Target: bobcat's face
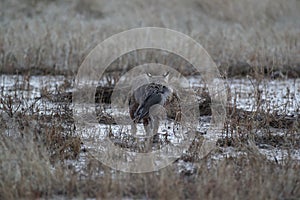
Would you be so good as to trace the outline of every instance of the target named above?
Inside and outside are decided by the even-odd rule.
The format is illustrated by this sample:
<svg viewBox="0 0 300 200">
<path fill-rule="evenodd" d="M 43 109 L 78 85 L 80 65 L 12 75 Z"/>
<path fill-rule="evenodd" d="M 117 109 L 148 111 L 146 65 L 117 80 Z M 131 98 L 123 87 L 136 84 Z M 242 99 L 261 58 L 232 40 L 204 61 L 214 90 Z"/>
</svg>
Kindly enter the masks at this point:
<svg viewBox="0 0 300 200">
<path fill-rule="evenodd" d="M 154 75 L 150 73 L 147 73 L 147 75 L 149 83 L 154 83 L 167 84 L 169 80 L 169 72 L 167 72 L 162 75 Z"/>
</svg>

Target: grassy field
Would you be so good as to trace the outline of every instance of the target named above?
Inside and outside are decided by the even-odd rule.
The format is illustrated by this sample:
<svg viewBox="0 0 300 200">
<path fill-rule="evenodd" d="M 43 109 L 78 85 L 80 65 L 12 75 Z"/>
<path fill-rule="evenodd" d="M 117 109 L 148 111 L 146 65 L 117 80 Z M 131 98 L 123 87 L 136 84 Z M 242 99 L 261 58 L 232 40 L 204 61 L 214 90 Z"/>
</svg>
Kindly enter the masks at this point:
<svg viewBox="0 0 300 200">
<path fill-rule="evenodd" d="M 282 0 L 229 0 L 225 1 L 209 0 L 166 1 L 158 0 L 152 3 L 138 0 L 119 0 L 106 2 L 101 0 L 74 1 L 24 0 L 2 0 L 0 10 L 0 149 L 0 199 L 29 199 L 44 198 L 55 199 L 76 198 L 119 199 L 123 198 L 152 199 L 300 199 L 300 193 L 300 104 L 298 99 L 300 70 L 299 44 L 300 26 L 300 0 Z M 187 34 L 203 45 L 217 65 L 225 79 L 244 78 L 250 82 L 246 87 L 251 88 L 249 94 L 226 86 L 228 100 L 226 121 L 217 142 L 217 148 L 204 157 L 200 155 L 202 135 L 197 136 L 188 150 L 175 162 L 162 170 L 148 173 L 138 174 L 124 173 L 110 168 L 97 160 L 89 151 L 81 136 L 77 132 L 72 113 L 72 90 L 74 76 L 86 55 L 99 43 L 113 34 L 132 28 L 154 26 L 170 28 Z M 286 88 L 284 93 L 274 92 L 275 97 L 279 95 L 283 103 L 279 102 L 282 112 L 271 112 L 274 106 L 273 99 L 268 97 L 267 86 L 279 74 L 279 80 L 288 80 L 287 84 L 278 81 L 278 88 Z M 198 88 L 200 92 L 196 94 L 205 100 L 198 105 L 208 115 L 212 114 L 209 109 L 210 100 L 203 88 Z M 238 107 L 239 100 L 244 94 L 254 99 L 254 107 L 251 111 Z M 36 87 L 34 79 L 40 76 L 46 81 Z M 261 152 L 270 149 L 280 152 L 268 155 Z M 126 145 L 128 139 L 120 134 L 121 144 Z M 120 77 L 108 74 L 107 81 Z M 292 113 L 287 108 L 291 105 L 295 105 Z M 129 55 L 127 63 L 135 62 Z M 291 90 L 293 83 L 295 89 Z"/>
<path fill-rule="evenodd" d="M 177 0 L 168 1 L 158 0 L 152 3 L 124 0 L 117 0 L 110 2 L 92 0 L 82 1 L 42 1 L 28 0 L 22 1 L 14 0 L 10 1 L 6 0 L 1 2 L 0 31 L 0 48 L 1 56 L 0 71 L 7 73 L 30 70 L 32 74 L 51 73 L 75 74 L 83 59 L 93 47 L 106 38 L 116 33 L 133 28 L 148 26 L 165 27 L 179 31 L 189 35 L 201 44 L 208 52 L 220 68 L 229 76 L 248 73 L 253 67 L 266 68 L 266 71 L 282 70 L 284 74 L 294 77 L 300 75 L 299 44 L 299 1 L 295 0 L 282 1 L 278 0 L 271 1 L 267 0 L 245 0 L 241 1 L 235 0 L 225 2 L 200 0 L 181 1 Z"/>
</svg>

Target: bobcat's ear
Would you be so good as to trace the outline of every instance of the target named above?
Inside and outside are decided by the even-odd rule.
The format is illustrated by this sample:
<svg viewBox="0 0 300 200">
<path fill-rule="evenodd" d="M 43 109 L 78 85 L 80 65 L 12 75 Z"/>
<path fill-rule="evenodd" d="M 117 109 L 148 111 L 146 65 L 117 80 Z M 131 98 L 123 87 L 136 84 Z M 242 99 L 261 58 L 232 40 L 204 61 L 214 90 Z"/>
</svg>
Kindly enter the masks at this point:
<svg viewBox="0 0 300 200">
<path fill-rule="evenodd" d="M 167 78 L 169 75 L 169 71 L 167 71 L 167 72 L 163 74 L 163 77 Z"/>
<path fill-rule="evenodd" d="M 147 75 L 148 77 L 152 77 L 152 74 L 148 72 Z"/>
</svg>

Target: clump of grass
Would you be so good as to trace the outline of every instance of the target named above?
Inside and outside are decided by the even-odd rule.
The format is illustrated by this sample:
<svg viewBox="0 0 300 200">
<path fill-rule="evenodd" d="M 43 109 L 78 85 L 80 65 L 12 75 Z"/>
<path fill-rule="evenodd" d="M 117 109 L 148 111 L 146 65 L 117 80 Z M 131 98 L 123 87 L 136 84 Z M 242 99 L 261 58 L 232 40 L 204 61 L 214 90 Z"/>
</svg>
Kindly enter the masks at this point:
<svg viewBox="0 0 300 200">
<path fill-rule="evenodd" d="M 225 139 L 220 139 L 219 142 L 222 146 L 233 146 L 238 145 L 242 142 L 247 142 L 252 139 L 257 144 L 269 144 L 274 147 L 285 146 L 293 147 L 298 149 L 300 141 L 299 138 L 299 132 L 300 128 L 299 123 L 299 115 L 290 113 L 287 107 L 289 105 L 295 105 L 294 109 L 298 110 L 296 99 L 293 93 L 287 88 L 285 96 L 286 101 L 275 105 L 270 103 L 273 101 L 268 99 L 267 85 L 268 81 L 261 72 L 261 68 L 258 68 L 254 71 L 253 76 L 247 76 L 251 83 L 248 87 L 252 88 L 252 94 L 248 94 L 248 98 L 252 98 L 255 100 L 251 103 L 252 109 L 250 110 L 240 109 L 237 103 L 240 95 L 246 95 L 235 91 L 231 91 L 228 86 L 227 92 L 228 94 L 227 118 L 224 125 L 223 134 Z M 278 132 L 282 133 L 282 135 L 278 136 Z"/>
</svg>

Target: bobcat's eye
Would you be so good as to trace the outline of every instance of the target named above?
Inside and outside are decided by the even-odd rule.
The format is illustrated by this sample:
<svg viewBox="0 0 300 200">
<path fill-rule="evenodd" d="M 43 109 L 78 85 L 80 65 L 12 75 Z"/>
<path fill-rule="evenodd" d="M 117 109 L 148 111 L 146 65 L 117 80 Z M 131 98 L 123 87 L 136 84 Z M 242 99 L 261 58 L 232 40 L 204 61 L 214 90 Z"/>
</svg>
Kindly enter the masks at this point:
<svg viewBox="0 0 300 200">
<path fill-rule="evenodd" d="M 147 73 L 147 76 L 152 77 L 152 74 L 151 73 Z"/>
</svg>

